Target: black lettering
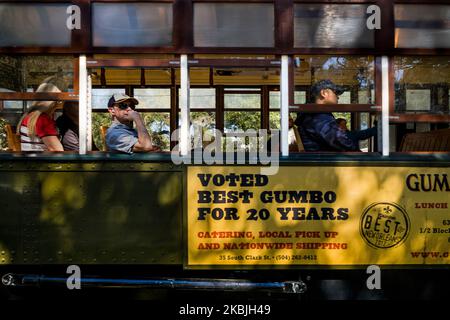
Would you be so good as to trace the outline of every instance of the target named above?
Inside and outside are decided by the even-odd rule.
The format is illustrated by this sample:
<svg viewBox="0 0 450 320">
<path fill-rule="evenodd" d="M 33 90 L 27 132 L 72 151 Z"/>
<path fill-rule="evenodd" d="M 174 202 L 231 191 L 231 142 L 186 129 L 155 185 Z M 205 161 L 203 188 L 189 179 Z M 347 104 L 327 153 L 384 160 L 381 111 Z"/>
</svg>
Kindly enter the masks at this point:
<svg viewBox="0 0 450 320">
<path fill-rule="evenodd" d="M 430 174 L 424 175 L 426 174 L 420 174 L 421 179 L 421 183 L 422 191 L 428 192 L 431 191 L 432 187 L 431 179 L 431 175 Z M 425 176 L 429 177 L 428 178 L 428 186 L 426 186 L 426 181 Z"/>
<path fill-rule="evenodd" d="M 382 218 L 379 216 L 376 218 L 374 230 L 377 232 L 379 232 L 378 226 L 380 226 L 379 220 Z"/>
<path fill-rule="evenodd" d="M 324 200 L 328 203 L 332 203 L 336 201 L 336 194 L 334 192 L 330 191 L 329 191 L 324 194 Z"/>
<path fill-rule="evenodd" d="M 299 202 L 303 203 L 307 203 L 307 195 L 308 195 L 307 191 L 297 191 L 299 192 L 293 191 L 289 191 L 289 203 L 299 203 Z"/>
<path fill-rule="evenodd" d="M 291 208 L 277 208 L 277 210 L 281 215 L 280 221 L 281 220 L 288 220 L 288 215 L 291 210 Z M 294 210 L 296 209 L 295 207 Z"/>
<path fill-rule="evenodd" d="M 334 209 L 332 208 L 321 208 L 322 214 L 322 220 L 336 220 L 336 218 L 333 213 L 334 213 Z"/>
<path fill-rule="evenodd" d="M 308 214 L 306 218 L 308 220 L 320 220 L 320 218 L 318 214 L 317 209 L 315 207 L 311 207 L 309 210 Z"/>
<path fill-rule="evenodd" d="M 371 227 L 372 220 L 372 216 L 368 215 L 367 215 L 365 219 L 365 221 L 364 228 L 366 229 L 370 229 Z"/>
<path fill-rule="evenodd" d="M 256 174 L 255 177 L 255 186 L 259 186 L 258 187 L 267 185 L 268 183 L 268 176 L 264 175 Z"/>
<path fill-rule="evenodd" d="M 310 203 L 316 203 L 318 204 L 323 202 L 322 193 L 321 191 L 310 191 Z"/>
<path fill-rule="evenodd" d="M 227 176 L 226 180 L 229 181 L 229 186 L 237 186 L 236 181 L 239 181 L 240 180 L 239 175 L 237 175 L 233 173 L 231 173 L 231 174 Z"/>
<path fill-rule="evenodd" d="M 305 208 L 301 207 L 299 208 L 295 207 L 294 209 L 293 207 L 293 216 L 292 220 L 305 220 L 305 212 L 306 212 Z"/>
<path fill-rule="evenodd" d="M 388 218 L 385 222 L 385 227 L 383 231 L 386 233 L 389 233 L 390 231 L 390 225 L 392 221 L 389 219 Z"/>
<path fill-rule="evenodd" d="M 209 191 L 198 191 L 198 203 L 210 203 L 211 201 L 211 196 Z"/>
<path fill-rule="evenodd" d="M 417 174 L 409 174 L 406 180 L 406 184 L 409 190 L 414 191 L 419 191 L 419 185 L 418 178 Z M 414 183 L 413 181 L 414 187 L 412 187 L 411 183 L 411 179 L 414 178 L 417 180 Z"/>
<path fill-rule="evenodd" d="M 347 220 L 349 216 L 348 213 L 349 209 L 347 208 L 338 208 L 337 212 L 338 216 L 337 220 Z"/>
<path fill-rule="evenodd" d="M 440 179 L 439 174 L 434 174 L 435 178 L 433 191 L 437 191 L 437 187 L 439 191 L 450 191 L 449 183 L 448 182 L 447 178 L 447 174 L 442 174 L 442 182 Z"/>
<path fill-rule="evenodd" d="M 205 216 L 208 214 L 210 214 L 210 208 L 198 208 L 198 220 L 205 220 L 206 218 Z"/>
<path fill-rule="evenodd" d="M 199 174 L 197 175 L 202 185 L 202 186 L 206 187 L 208 185 L 212 175 L 210 174 Z"/>
<path fill-rule="evenodd" d="M 213 176 L 213 182 L 215 186 L 222 186 L 225 182 L 225 177 L 223 175 L 217 174 Z"/>
<path fill-rule="evenodd" d="M 227 194 L 228 198 L 228 202 L 231 203 L 237 203 L 239 198 L 238 195 L 238 191 L 229 191 Z"/>
<path fill-rule="evenodd" d="M 273 199 L 271 192 L 272 191 L 265 191 L 261 192 L 260 198 L 263 203 L 272 203 Z"/>
<path fill-rule="evenodd" d="M 241 186 L 246 187 L 248 187 L 253 186 L 253 182 L 252 179 L 253 175 L 251 174 L 241 174 Z"/>
</svg>

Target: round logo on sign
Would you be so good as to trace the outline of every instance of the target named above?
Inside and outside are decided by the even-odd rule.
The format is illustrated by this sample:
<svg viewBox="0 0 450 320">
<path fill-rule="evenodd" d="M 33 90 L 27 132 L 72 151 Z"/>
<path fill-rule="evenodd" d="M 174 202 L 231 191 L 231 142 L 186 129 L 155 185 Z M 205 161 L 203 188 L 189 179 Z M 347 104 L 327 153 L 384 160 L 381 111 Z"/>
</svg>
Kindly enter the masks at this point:
<svg viewBox="0 0 450 320">
<path fill-rule="evenodd" d="M 380 202 L 369 205 L 363 212 L 360 224 L 360 232 L 365 241 L 371 246 L 377 248 L 385 249 L 394 247 L 402 243 L 407 237 L 410 227 L 409 217 L 404 209 L 395 203 Z"/>
</svg>

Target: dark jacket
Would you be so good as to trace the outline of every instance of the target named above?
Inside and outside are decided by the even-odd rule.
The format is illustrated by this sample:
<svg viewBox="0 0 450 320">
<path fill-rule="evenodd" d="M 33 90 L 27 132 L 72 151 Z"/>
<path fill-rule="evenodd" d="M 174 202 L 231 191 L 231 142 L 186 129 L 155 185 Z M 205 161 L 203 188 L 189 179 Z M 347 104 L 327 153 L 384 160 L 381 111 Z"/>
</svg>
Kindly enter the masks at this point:
<svg viewBox="0 0 450 320">
<path fill-rule="evenodd" d="M 370 128 L 362 130 L 348 131 L 346 132 L 349 138 L 356 144 L 358 144 L 360 140 L 365 140 L 375 136 L 377 133 L 377 127 L 373 127 L 371 128 Z"/>
<path fill-rule="evenodd" d="M 348 137 L 344 131 L 340 130 L 333 115 L 330 113 L 298 113 L 295 123 L 298 127 L 301 138 L 304 145 L 305 151 L 359 151 L 358 144 Z"/>
</svg>

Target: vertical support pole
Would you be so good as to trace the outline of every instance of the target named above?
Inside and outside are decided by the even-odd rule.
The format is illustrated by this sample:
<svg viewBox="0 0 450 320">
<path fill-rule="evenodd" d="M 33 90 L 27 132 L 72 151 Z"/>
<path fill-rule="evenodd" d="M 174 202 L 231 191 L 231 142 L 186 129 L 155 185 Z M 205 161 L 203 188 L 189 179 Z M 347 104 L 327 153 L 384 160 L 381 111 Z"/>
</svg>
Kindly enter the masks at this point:
<svg viewBox="0 0 450 320">
<path fill-rule="evenodd" d="M 88 104 L 87 97 L 88 85 L 87 72 L 86 55 L 80 55 L 79 60 L 79 154 L 82 155 L 86 154 L 87 148 L 87 133 L 88 129 L 87 116 L 87 112 Z"/>
<path fill-rule="evenodd" d="M 382 134 L 381 138 L 382 142 L 382 156 L 389 156 L 389 107 L 390 103 L 389 88 L 389 58 L 386 56 L 382 56 L 382 120 L 382 127 L 381 125 L 382 130 L 381 134 Z"/>
<path fill-rule="evenodd" d="M 91 75 L 88 75 L 87 80 L 87 94 L 86 99 L 87 103 L 86 118 L 86 122 L 87 126 L 86 131 L 86 150 L 88 151 L 92 151 L 92 79 Z"/>
<path fill-rule="evenodd" d="M 180 58 L 180 68 L 181 84 L 180 88 L 181 94 L 180 104 L 181 114 L 181 123 L 180 142 L 180 146 L 181 156 L 187 156 L 190 148 L 190 137 L 189 133 L 190 125 L 190 120 L 189 116 L 190 106 L 189 104 L 190 100 L 189 94 L 190 88 L 189 77 L 188 60 L 188 56 L 184 53 Z"/>
<path fill-rule="evenodd" d="M 289 110 L 289 56 L 284 55 L 281 58 L 281 66 L 280 89 L 280 94 L 281 114 L 280 118 L 281 122 L 281 152 L 282 156 L 289 156 L 288 139 L 288 134 L 289 128 L 288 126 Z"/>
</svg>

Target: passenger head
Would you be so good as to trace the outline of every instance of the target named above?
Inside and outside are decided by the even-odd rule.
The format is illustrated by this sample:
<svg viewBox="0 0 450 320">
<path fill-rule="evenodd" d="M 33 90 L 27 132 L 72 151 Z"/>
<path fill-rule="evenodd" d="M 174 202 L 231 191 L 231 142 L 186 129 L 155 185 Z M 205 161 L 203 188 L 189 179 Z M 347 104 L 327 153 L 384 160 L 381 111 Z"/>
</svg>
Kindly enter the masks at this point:
<svg viewBox="0 0 450 320">
<path fill-rule="evenodd" d="M 292 117 L 290 116 L 289 115 L 289 120 L 288 125 L 289 123 L 289 129 L 293 127 L 294 125 L 294 121 Z"/>
<path fill-rule="evenodd" d="M 34 101 L 20 120 L 17 129 L 18 135 L 19 133 L 20 127 L 23 120 L 30 113 L 27 129 L 28 127 L 28 133 L 31 137 L 35 137 L 35 129 L 37 121 L 41 114 L 44 113 L 52 117 L 55 111 L 61 104 L 57 101 Z M 38 93 L 46 92 L 49 93 L 56 93 L 61 92 L 60 87 L 57 86 L 57 82 L 62 87 L 64 82 L 57 77 L 53 76 L 45 79 L 39 86 L 35 92 Z"/>
<path fill-rule="evenodd" d="M 137 99 L 124 94 L 113 94 L 109 100 L 108 105 L 108 110 L 114 119 L 117 119 L 121 123 L 125 124 L 130 123 L 133 119 L 129 116 L 130 111 L 134 110 L 137 104 L 139 103 Z"/>
<path fill-rule="evenodd" d="M 325 79 L 327 80 L 321 80 L 317 82 L 311 87 L 310 92 L 310 98 L 312 103 L 321 104 L 337 104 L 339 97 L 344 91 L 342 87 L 335 85 L 331 80 Z"/>
<path fill-rule="evenodd" d="M 346 119 L 342 118 L 338 118 L 337 120 L 336 118 L 336 122 L 341 130 L 345 131 L 349 130 L 347 128 L 347 123 Z"/>
<path fill-rule="evenodd" d="M 77 126 L 79 125 L 79 106 L 78 102 L 72 101 L 66 101 L 64 104 L 63 109 L 63 113 L 71 122 Z"/>
</svg>

